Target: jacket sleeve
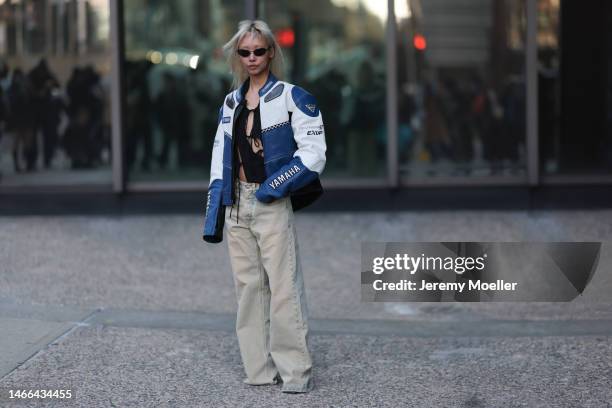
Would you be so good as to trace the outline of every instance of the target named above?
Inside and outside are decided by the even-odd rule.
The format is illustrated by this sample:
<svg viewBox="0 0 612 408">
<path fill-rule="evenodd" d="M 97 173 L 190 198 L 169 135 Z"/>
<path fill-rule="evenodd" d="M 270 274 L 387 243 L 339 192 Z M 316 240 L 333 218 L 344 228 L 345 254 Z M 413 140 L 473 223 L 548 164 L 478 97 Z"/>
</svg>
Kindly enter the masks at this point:
<svg viewBox="0 0 612 408">
<path fill-rule="evenodd" d="M 291 114 L 291 124 L 297 148 L 291 161 L 283 166 L 273 174 L 269 176 L 256 193 L 256 197 L 260 202 L 268 203 L 286 196 L 313 181 L 321 174 L 325 166 L 326 157 L 325 155 L 326 149 L 325 134 L 322 116 L 314 96 L 298 86 L 293 86 L 290 92 L 287 92 L 287 103 L 288 109 Z"/>
<path fill-rule="evenodd" d="M 219 111 L 218 125 L 213 146 L 210 175 L 210 179 L 207 196 L 203 234 L 203 240 L 212 243 L 217 243 L 222 241 L 223 235 L 224 209 L 222 202 L 222 177 L 224 134 L 222 125 L 223 107 L 222 105 Z"/>
</svg>

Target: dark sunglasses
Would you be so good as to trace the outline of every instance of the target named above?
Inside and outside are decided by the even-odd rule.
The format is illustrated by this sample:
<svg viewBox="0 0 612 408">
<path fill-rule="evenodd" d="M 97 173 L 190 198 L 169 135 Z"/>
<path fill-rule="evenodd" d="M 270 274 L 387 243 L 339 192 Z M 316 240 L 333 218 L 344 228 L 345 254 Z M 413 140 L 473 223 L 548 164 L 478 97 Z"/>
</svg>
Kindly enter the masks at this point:
<svg viewBox="0 0 612 408">
<path fill-rule="evenodd" d="M 250 56 L 251 53 L 255 54 L 254 55 L 259 57 L 264 55 L 270 47 L 266 47 L 268 48 L 258 48 L 253 51 L 248 50 L 244 49 L 238 49 L 237 52 L 240 56 L 245 58 Z"/>
</svg>

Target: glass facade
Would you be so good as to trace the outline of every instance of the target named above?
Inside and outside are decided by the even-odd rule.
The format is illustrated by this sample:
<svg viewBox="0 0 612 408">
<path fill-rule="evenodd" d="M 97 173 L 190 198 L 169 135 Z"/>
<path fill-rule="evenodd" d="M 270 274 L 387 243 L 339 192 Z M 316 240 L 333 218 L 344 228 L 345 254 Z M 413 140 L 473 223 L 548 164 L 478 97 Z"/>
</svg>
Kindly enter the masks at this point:
<svg viewBox="0 0 612 408">
<path fill-rule="evenodd" d="M 0 187 L 45 186 L 73 186 L 90 185 L 111 186 L 111 153 L 110 116 L 109 7 L 108 2 L 103 0 L 73 0 L 69 1 L 37 0 L 4 1 L 0 5 Z"/>
<path fill-rule="evenodd" d="M 384 178 L 386 169 L 386 92 L 385 35 L 387 15 L 387 4 L 381 1 L 341 0 L 295 1 L 291 2 L 267 0 L 259 2 L 259 15 L 277 30 L 277 38 L 289 38 L 282 42 L 286 59 L 286 79 L 305 88 L 317 98 L 324 120 L 327 138 L 327 161 L 324 176 L 328 178 Z"/>
<path fill-rule="evenodd" d="M 538 62 L 538 84 L 539 102 L 538 106 L 539 120 L 539 146 L 541 170 L 546 174 L 554 174 L 559 172 L 559 145 L 561 110 L 560 65 L 560 33 L 559 29 L 560 5 L 558 0 L 538 0 L 538 24 L 537 28 Z"/>
<path fill-rule="evenodd" d="M 245 8 L 243 1 L 196 0 L 166 1 L 124 0 L 125 54 L 124 70 L 126 82 L 125 144 L 126 166 L 129 182 L 148 181 L 202 181 L 209 177 L 212 146 L 217 125 L 218 111 L 225 95 L 230 89 L 231 79 L 221 47 L 233 34 L 238 22 L 243 18 Z"/>
<path fill-rule="evenodd" d="M 398 151 L 401 175 L 413 178 L 448 176 L 454 177 L 500 175 L 523 175 L 526 171 L 526 120 L 525 38 L 526 18 L 525 2 L 513 0 L 502 1 L 476 0 L 458 2 L 447 0 L 400 0 L 395 3 L 398 28 L 398 102 L 399 106 Z"/>
<path fill-rule="evenodd" d="M 612 173 L 612 4 L 608 1 L 594 1 L 587 6 L 576 1 L 538 0 L 538 33 L 537 40 L 538 50 L 539 132 L 541 173 L 548 175 L 592 175 Z"/>
<path fill-rule="evenodd" d="M 324 181 L 337 186 L 382 185 L 400 180 L 400 184 L 452 185 L 456 182 L 526 184 L 536 179 L 536 184 L 606 180 L 612 169 L 612 2 L 595 0 L 587 7 L 574 0 L 302 0 L 287 2 L 275 0 L 0 0 L 0 189 L 45 186 L 98 186 L 102 189 L 129 190 L 198 190 L 207 184 L 219 105 L 230 88 L 231 77 L 220 47 L 233 35 L 239 21 L 254 15 L 268 22 L 285 52 L 284 79 L 308 89 L 318 99 L 326 128 L 328 149 Z M 111 100 L 118 119 L 111 128 Z M 110 75 L 112 67 L 120 66 L 120 75 Z M 392 3 L 394 20 L 390 23 L 388 5 Z M 109 31 L 117 21 L 117 36 Z"/>
</svg>

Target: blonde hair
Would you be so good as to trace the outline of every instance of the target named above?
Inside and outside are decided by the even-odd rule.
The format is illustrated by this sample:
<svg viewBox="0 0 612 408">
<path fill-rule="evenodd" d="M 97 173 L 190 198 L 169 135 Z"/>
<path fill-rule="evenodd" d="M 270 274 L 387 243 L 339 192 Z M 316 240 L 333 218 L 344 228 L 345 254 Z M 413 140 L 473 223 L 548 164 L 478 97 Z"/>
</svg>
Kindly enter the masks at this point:
<svg viewBox="0 0 612 408">
<path fill-rule="evenodd" d="M 284 58 L 280 47 L 267 23 L 261 20 L 241 20 L 238 25 L 238 30 L 230 40 L 222 47 L 227 56 L 227 60 L 233 76 L 232 89 L 238 89 L 247 78 L 248 74 L 240 62 L 240 58 L 237 54 L 237 50 L 240 43 L 247 34 L 258 35 L 264 39 L 268 46 L 274 49 L 274 56 L 270 62 L 270 72 L 278 78 L 282 78 Z"/>
</svg>

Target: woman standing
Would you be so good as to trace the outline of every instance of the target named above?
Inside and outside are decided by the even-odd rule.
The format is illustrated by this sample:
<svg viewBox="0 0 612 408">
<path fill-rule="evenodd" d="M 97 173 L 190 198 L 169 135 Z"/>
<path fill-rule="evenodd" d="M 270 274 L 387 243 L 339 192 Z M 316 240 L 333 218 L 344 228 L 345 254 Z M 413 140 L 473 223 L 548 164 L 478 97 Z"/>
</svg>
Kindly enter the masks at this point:
<svg viewBox="0 0 612 408">
<path fill-rule="evenodd" d="M 211 170 L 203 237 L 206 242 L 221 242 L 225 227 L 238 304 L 236 328 L 247 384 L 256 385 L 283 383 L 282 392 L 303 393 L 312 390 L 314 383 L 308 337 L 308 312 L 293 212 L 312 203 L 323 193 L 319 177 L 325 165 L 326 144 L 322 116 L 314 97 L 301 87 L 276 79 L 281 76 L 282 52 L 268 25 L 260 20 L 239 22 L 238 31 L 224 47 L 234 76 L 234 90 L 227 95 L 219 111 L 218 126 L 213 147 Z"/>
</svg>

